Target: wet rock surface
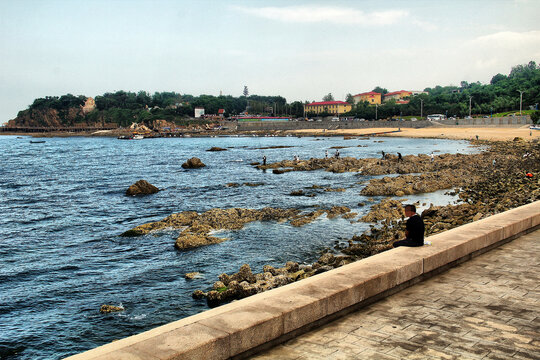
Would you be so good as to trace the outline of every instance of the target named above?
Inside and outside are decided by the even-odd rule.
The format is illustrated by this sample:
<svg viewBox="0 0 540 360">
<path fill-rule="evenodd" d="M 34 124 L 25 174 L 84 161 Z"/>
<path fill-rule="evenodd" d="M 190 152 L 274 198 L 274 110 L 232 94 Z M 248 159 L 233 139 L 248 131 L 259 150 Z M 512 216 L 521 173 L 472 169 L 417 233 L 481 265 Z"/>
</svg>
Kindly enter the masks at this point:
<svg viewBox="0 0 540 360">
<path fill-rule="evenodd" d="M 159 189 L 145 180 L 140 180 L 130 186 L 126 191 L 126 195 L 128 196 L 132 196 L 147 195 L 156 193 L 160 191 Z"/>
<path fill-rule="evenodd" d="M 211 152 L 214 152 L 227 151 L 227 149 L 218 147 L 212 147 L 209 149 L 205 151 Z"/>
<path fill-rule="evenodd" d="M 303 214 L 297 209 L 264 208 L 260 210 L 237 208 L 223 209 L 215 208 L 200 214 L 196 212 L 189 211 L 173 214 L 160 221 L 140 225 L 121 234 L 121 236 L 138 236 L 147 234 L 151 232 L 169 228 L 174 229 L 180 229 L 181 231 L 175 242 L 175 247 L 180 250 L 188 249 L 222 242 L 229 239 L 209 235 L 216 230 L 238 230 L 243 228 L 246 223 L 257 221 L 276 221 L 280 222 L 289 221 L 294 226 L 302 226 L 312 221 L 324 213 L 329 219 L 351 212 L 347 207 L 336 206 L 329 209 Z"/>
</svg>

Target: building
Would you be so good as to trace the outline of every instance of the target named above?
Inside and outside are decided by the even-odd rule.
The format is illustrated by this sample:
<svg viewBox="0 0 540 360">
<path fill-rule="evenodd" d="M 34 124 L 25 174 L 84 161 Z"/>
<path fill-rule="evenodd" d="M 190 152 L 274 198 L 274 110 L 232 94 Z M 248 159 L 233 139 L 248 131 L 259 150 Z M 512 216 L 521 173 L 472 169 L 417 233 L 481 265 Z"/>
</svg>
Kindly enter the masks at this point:
<svg viewBox="0 0 540 360">
<path fill-rule="evenodd" d="M 384 102 L 388 101 L 392 99 L 396 100 L 396 102 L 400 101 L 400 103 L 403 103 L 399 100 L 403 100 L 403 99 L 411 96 L 413 92 L 409 91 L 401 90 L 399 91 L 392 92 L 385 94 L 384 95 Z"/>
<path fill-rule="evenodd" d="M 195 118 L 199 118 L 205 115 L 205 109 L 202 107 L 195 107 L 194 112 L 194 116 Z"/>
<path fill-rule="evenodd" d="M 370 104 L 381 104 L 381 94 L 376 92 L 371 91 L 373 92 L 367 92 L 358 94 L 353 96 L 354 102 L 355 104 L 366 101 Z"/>
<path fill-rule="evenodd" d="M 338 115 L 351 111 L 352 105 L 346 102 L 340 101 L 324 101 L 322 102 L 312 102 L 314 103 L 304 105 L 304 109 L 305 113 L 314 113 L 318 114 L 324 112 L 331 114 Z"/>
</svg>

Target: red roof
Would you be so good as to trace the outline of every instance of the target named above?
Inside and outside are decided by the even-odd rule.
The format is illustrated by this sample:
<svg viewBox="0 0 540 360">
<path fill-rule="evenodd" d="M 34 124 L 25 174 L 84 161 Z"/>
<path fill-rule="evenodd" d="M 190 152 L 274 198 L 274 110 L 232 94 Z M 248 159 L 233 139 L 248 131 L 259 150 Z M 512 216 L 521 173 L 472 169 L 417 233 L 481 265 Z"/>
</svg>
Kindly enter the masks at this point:
<svg viewBox="0 0 540 360">
<path fill-rule="evenodd" d="M 314 102 L 307 105 L 350 105 L 349 103 L 341 101 L 325 101 L 321 102 Z"/>
<path fill-rule="evenodd" d="M 402 91 L 397 91 L 385 94 L 385 96 L 398 95 L 396 94 L 407 93 L 411 93 L 411 91 L 410 91 L 400 90 Z"/>
<path fill-rule="evenodd" d="M 377 95 L 381 95 L 380 93 L 374 92 L 373 91 L 369 92 L 361 93 L 353 96 L 361 96 L 368 95 L 372 96 Z"/>
</svg>

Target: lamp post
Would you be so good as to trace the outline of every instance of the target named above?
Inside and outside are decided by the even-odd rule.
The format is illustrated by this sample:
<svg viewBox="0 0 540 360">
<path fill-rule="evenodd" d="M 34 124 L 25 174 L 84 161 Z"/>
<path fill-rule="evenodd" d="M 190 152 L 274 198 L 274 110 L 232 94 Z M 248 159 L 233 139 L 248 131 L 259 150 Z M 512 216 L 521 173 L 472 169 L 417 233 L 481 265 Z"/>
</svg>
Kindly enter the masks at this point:
<svg viewBox="0 0 540 360">
<path fill-rule="evenodd" d="M 378 104 L 375 104 L 376 106 L 375 120 L 377 120 L 377 114 Z"/>
<path fill-rule="evenodd" d="M 469 96 L 469 118 L 471 118 L 472 102 L 472 96 Z"/>
<path fill-rule="evenodd" d="M 520 91 L 520 117 L 522 114 L 522 96 L 524 91 L 517 90 L 519 93 Z"/>
<path fill-rule="evenodd" d="M 421 105 L 421 117 L 420 115 L 422 121 L 423 117 L 423 99 L 420 99 Z"/>
</svg>

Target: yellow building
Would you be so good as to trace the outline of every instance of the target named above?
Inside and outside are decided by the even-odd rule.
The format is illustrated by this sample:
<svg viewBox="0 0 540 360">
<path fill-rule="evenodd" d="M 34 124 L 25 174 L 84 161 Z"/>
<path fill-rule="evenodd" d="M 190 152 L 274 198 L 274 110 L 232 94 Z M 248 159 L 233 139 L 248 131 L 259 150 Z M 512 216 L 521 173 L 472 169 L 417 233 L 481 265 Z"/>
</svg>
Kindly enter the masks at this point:
<svg viewBox="0 0 540 360">
<path fill-rule="evenodd" d="M 346 102 L 340 101 L 325 101 L 323 102 L 314 102 L 310 104 L 304 105 L 304 109 L 305 113 L 314 113 L 318 114 L 326 111 L 330 114 L 339 115 L 351 111 L 352 105 Z"/>
<path fill-rule="evenodd" d="M 409 91 L 401 90 L 402 91 L 397 91 L 388 93 L 384 95 L 384 101 L 387 101 L 391 99 L 397 100 L 401 100 L 408 97 L 411 97 L 412 93 L 413 92 Z"/>
<path fill-rule="evenodd" d="M 355 104 L 366 101 L 370 104 L 381 104 L 381 94 L 376 92 L 367 92 L 365 93 L 361 93 L 353 96 L 354 102 Z"/>
</svg>

